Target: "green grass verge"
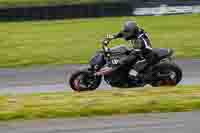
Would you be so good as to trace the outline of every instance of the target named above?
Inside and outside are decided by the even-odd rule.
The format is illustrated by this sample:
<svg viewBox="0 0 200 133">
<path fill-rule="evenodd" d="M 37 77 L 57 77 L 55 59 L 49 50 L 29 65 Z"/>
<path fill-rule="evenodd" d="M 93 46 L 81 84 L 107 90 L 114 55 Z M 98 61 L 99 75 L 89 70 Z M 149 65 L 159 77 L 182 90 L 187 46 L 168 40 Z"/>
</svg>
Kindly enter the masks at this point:
<svg viewBox="0 0 200 133">
<path fill-rule="evenodd" d="M 60 118 L 94 116 L 121 114 L 139 113 L 162 112 L 170 112 L 189 111 L 196 110 L 200 109 L 200 90 L 198 86 L 194 87 L 188 87 L 180 86 L 176 88 L 167 88 L 169 87 L 161 88 L 146 88 L 138 90 L 131 89 L 127 90 L 125 89 L 104 91 L 100 91 L 80 93 L 73 93 L 69 92 L 49 94 L 42 94 L 20 95 L 0 96 L 0 120 L 30 119 L 45 118 Z"/>
<path fill-rule="evenodd" d="M 14 7 L 31 6 L 40 6 L 57 5 L 65 5 L 80 4 L 91 3 L 95 3 L 112 2 L 119 2 L 119 0 L 118 1 L 114 0 L 0 0 L 0 7 Z M 123 2 L 127 2 L 127 0 L 122 0 L 124 1 L 120 1 Z"/>
<path fill-rule="evenodd" d="M 0 67 L 9 67 L 24 66 L 38 64 L 52 64 L 81 63 L 87 63 L 90 58 L 100 46 L 100 40 L 108 33 L 115 33 L 119 31 L 123 23 L 128 20 L 137 20 L 139 24 L 147 30 L 151 36 L 154 47 L 159 47 L 174 48 L 178 57 L 181 58 L 200 58 L 200 46 L 199 42 L 200 26 L 200 14 L 195 15 L 164 16 L 131 17 L 119 17 L 107 18 L 85 19 L 62 20 L 52 21 L 17 22 L 0 22 Z M 117 45 L 121 43 L 127 43 L 122 40 L 120 41 L 113 41 L 113 44 Z"/>
</svg>

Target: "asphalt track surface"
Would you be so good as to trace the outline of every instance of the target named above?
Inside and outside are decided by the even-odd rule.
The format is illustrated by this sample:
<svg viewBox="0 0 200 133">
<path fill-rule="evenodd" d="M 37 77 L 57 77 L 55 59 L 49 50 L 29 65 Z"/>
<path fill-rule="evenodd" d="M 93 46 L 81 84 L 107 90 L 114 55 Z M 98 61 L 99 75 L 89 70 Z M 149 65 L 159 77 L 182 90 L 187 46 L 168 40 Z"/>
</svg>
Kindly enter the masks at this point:
<svg viewBox="0 0 200 133">
<path fill-rule="evenodd" d="M 13 93 L 11 94 L 20 93 L 28 93 L 49 92 L 71 91 L 71 90 L 67 82 L 69 77 L 70 73 L 83 67 L 85 67 L 85 65 L 65 65 L 63 66 L 49 66 L 33 67 L 29 68 L 9 69 L 0 69 L 0 94 L 8 94 Z M 180 83 L 184 85 L 189 85 L 200 84 L 200 60 L 189 60 L 185 59 L 183 60 L 177 60 L 177 64 L 182 68 L 184 73 L 183 76 L 183 81 Z M 104 83 L 102 83 L 100 87 L 97 89 L 111 89 L 111 87 L 110 87 Z"/>
<path fill-rule="evenodd" d="M 70 119 L 66 119 L 42 120 L 18 122 L 8 122 L 0 123 L 0 132 L 3 133 L 199 133 L 200 129 L 199 122 L 200 124 L 200 112 L 188 112 L 186 113 L 178 113 L 156 114 L 144 114 L 134 115 L 122 116 L 102 117 L 90 118 Z"/>
</svg>

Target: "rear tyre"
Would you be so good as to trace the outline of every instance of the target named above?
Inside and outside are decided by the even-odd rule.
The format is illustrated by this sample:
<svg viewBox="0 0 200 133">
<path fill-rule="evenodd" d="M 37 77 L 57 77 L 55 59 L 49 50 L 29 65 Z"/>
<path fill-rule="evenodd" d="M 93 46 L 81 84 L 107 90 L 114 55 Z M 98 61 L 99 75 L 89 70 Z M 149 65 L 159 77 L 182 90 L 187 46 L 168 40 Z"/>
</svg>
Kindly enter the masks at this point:
<svg viewBox="0 0 200 133">
<path fill-rule="evenodd" d="M 165 74 L 169 75 L 169 79 L 159 79 L 159 78 L 151 83 L 151 84 L 153 87 L 166 86 L 175 86 L 180 83 L 180 82 L 182 79 L 182 71 L 180 67 L 176 64 L 172 63 L 161 63 L 163 64 L 158 64 L 160 65 L 156 66 L 154 70 L 156 71 L 154 76 L 157 77 L 158 77 L 158 74 L 163 74 L 167 75 Z"/>
<path fill-rule="evenodd" d="M 77 71 L 70 76 L 69 82 L 70 86 L 72 89 L 73 90 L 77 92 L 86 91 L 90 91 L 94 90 L 99 87 L 99 86 L 101 82 L 101 76 L 95 76 L 87 69 L 83 70 Z"/>
</svg>

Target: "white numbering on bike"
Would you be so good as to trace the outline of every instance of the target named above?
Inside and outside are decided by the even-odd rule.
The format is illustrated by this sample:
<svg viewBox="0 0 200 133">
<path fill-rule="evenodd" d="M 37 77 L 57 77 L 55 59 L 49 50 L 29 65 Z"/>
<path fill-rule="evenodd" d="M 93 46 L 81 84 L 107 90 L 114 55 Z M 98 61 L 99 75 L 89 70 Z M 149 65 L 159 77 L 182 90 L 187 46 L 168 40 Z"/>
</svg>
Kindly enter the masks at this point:
<svg viewBox="0 0 200 133">
<path fill-rule="evenodd" d="M 119 63 L 119 60 L 117 59 L 113 59 L 112 62 L 112 64 L 116 64 L 115 65 Z"/>
</svg>

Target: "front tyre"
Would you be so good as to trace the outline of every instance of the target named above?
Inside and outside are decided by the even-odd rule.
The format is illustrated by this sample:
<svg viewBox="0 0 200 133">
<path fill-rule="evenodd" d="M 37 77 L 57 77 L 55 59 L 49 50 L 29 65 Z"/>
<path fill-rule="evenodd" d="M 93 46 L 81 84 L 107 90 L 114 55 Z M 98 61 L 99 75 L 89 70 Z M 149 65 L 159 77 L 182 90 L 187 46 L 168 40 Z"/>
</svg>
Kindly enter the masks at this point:
<svg viewBox="0 0 200 133">
<path fill-rule="evenodd" d="M 84 91 L 90 91 L 94 90 L 99 87 L 99 86 L 101 82 L 101 76 L 94 76 L 93 73 L 92 73 L 87 69 L 83 70 L 77 71 L 76 72 L 72 74 L 69 80 L 70 88 L 71 86 L 72 90 L 79 92 Z"/>
<path fill-rule="evenodd" d="M 156 76 L 156 80 L 155 80 L 150 84 L 154 87 L 165 86 L 176 86 L 182 79 L 182 71 L 180 67 L 176 64 L 172 63 L 162 63 L 157 66 L 156 66 L 154 70 L 156 71 L 154 75 L 155 78 Z"/>
</svg>

